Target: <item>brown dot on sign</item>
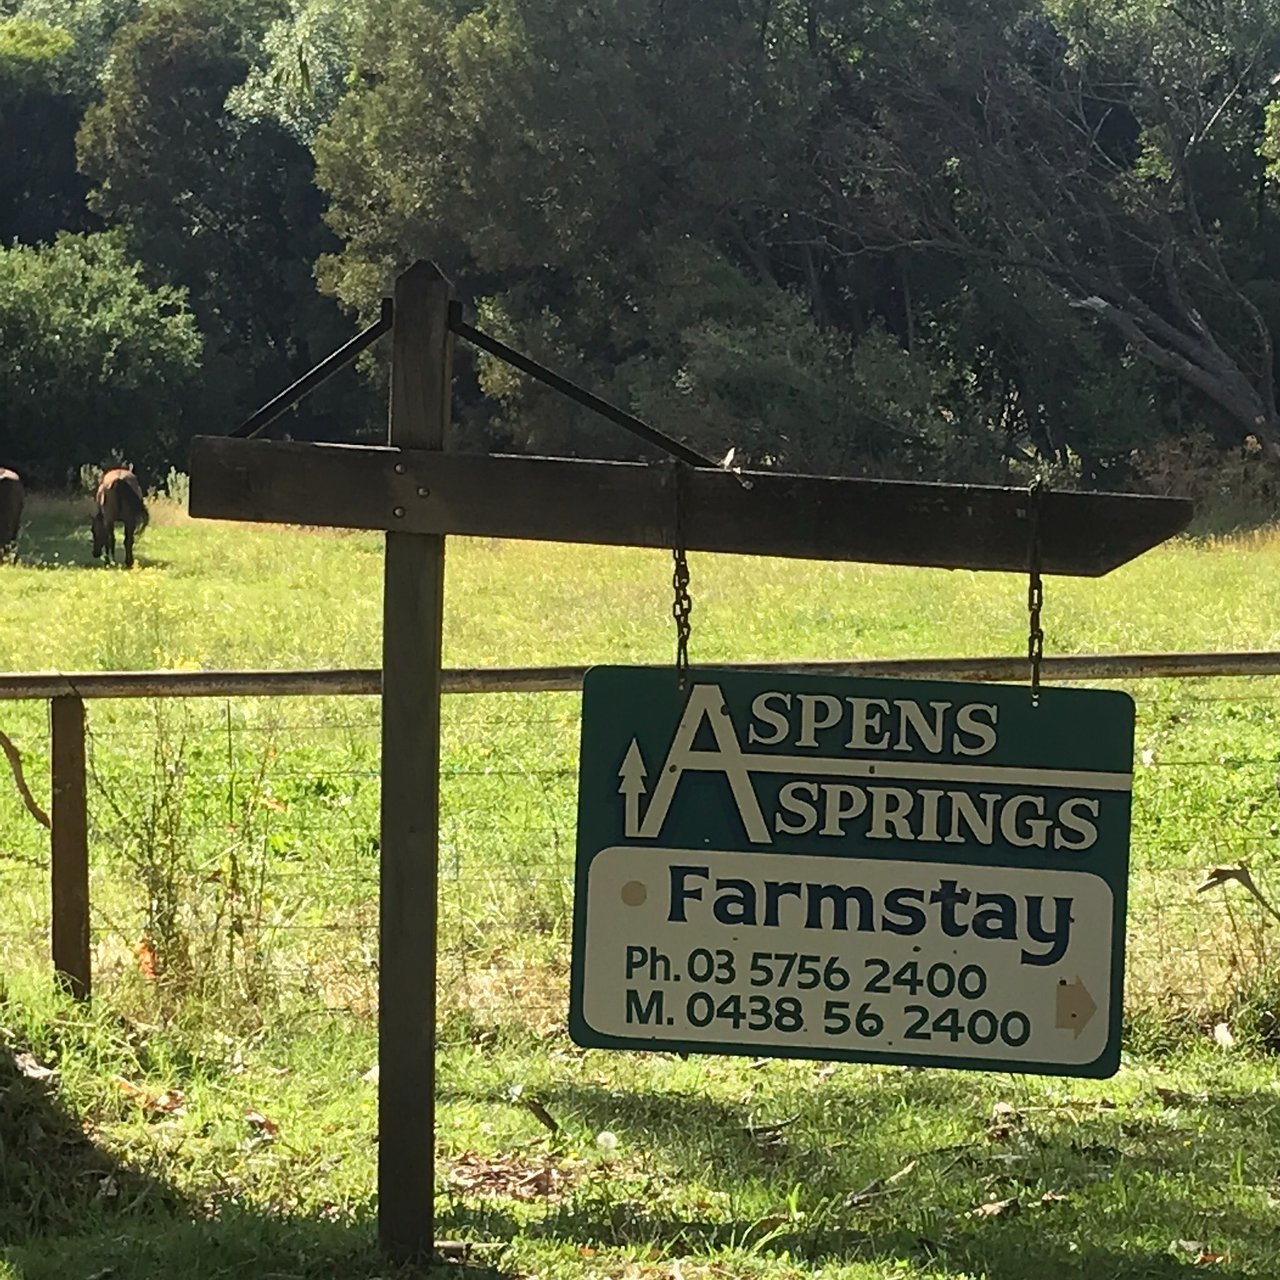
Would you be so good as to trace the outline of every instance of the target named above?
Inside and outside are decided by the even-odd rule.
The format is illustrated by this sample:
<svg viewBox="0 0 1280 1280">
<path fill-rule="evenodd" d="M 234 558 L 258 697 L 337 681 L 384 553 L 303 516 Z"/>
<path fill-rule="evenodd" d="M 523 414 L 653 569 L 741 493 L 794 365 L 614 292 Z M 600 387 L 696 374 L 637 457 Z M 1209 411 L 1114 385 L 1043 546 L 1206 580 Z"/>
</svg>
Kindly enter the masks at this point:
<svg viewBox="0 0 1280 1280">
<path fill-rule="evenodd" d="M 623 903 L 628 906 L 637 907 L 643 904 L 647 898 L 647 887 L 640 881 L 630 881 L 622 887 L 620 896 Z"/>
</svg>

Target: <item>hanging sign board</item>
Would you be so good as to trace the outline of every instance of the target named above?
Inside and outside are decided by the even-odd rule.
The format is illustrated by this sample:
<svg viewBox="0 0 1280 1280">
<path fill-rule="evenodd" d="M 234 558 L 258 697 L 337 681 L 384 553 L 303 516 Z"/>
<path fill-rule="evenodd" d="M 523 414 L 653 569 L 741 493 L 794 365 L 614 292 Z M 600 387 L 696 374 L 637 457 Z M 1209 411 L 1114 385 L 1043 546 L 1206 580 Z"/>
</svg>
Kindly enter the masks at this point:
<svg viewBox="0 0 1280 1280">
<path fill-rule="evenodd" d="M 586 674 L 583 706 L 570 1031 L 580 1045 L 879 1062 L 1103 1077 L 1119 1067 L 1134 705 L 1126 694 L 1108 691 L 1045 689 L 1034 707 L 1027 687 L 697 670 L 682 695 L 671 670 L 599 667 Z"/>
</svg>

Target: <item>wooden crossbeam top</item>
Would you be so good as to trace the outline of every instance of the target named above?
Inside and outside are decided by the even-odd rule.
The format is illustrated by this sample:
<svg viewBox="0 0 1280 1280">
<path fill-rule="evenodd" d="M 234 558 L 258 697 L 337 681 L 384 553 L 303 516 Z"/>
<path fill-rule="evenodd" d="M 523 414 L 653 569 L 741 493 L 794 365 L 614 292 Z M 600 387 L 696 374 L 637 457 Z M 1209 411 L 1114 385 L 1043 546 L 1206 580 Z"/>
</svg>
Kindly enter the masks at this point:
<svg viewBox="0 0 1280 1280">
<path fill-rule="evenodd" d="M 245 521 L 646 547 L 671 547 L 676 536 L 677 480 L 672 464 L 649 464 L 198 437 L 192 442 L 190 508 L 193 516 Z M 1025 489 L 686 468 L 681 482 L 684 545 L 690 550 L 825 560 L 1009 571 L 1027 570 L 1030 503 Z M 1042 569 L 1047 574 L 1095 577 L 1106 573 L 1186 529 L 1194 507 L 1185 499 L 1050 490 L 1041 499 Z"/>
</svg>

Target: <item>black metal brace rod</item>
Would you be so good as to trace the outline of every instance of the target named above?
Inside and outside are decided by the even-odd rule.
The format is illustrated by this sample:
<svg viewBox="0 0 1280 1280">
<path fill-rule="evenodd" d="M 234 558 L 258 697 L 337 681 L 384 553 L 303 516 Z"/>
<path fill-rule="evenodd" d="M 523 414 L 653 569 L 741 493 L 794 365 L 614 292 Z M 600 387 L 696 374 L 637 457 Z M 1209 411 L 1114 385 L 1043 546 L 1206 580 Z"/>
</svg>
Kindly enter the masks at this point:
<svg viewBox="0 0 1280 1280">
<path fill-rule="evenodd" d="M 350 363 L 361 353 L 392 328 L 393 308 L 391 299 L 382 299 L 380 320 L 359 333 L 262 407 L 230 434 L 234 438 L 253 438 L 304 397 Z"/>
<path fill-rule="evenodd" d="M 474 345 L 570 398 L 680 461 L 698 467 L 718 468 L 718 463 L 606 401 L 463 321 L 461 304 L 454 302 L 451 306 L 449 320 L 452 332 Z"/>
</svg>

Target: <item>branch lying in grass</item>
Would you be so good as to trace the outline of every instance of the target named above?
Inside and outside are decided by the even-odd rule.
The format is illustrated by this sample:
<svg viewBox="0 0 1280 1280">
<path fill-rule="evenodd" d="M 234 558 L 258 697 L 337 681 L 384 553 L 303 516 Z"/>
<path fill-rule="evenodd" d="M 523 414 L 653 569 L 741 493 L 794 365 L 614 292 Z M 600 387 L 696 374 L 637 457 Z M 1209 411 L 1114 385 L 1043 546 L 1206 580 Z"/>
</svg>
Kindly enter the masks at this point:
<svg viewBox="0 0 1280 1280">
<path fill-rule="evenodd" d="M 894 1189 L 894 1185 L 910 1175 L 918 1166 L 918 1159 L 913 1159 L 895 1173 L 886 1177 L 874 1179 L 858 1192 L 849 1193 L 844 1202 L 844 1207 L 849 1208 L 859 1207 L 886 1195 Z"/>
<path fill-rule="evenodd" d="M 1242 865 L 1234 868 L 1217 868 L 1210 872 L 1204 884 L 1199 887 L 1197 892 L 1201 893 L 1233 880 L 1241 884 L 1263 907 L 1274 918 L 1280 921 L 1280 913 L 1262 893 L 1256 885 L 1247 867 Z"/>
<path fill-rule="evenodd" d="M 25 806 L 38 823 L 51 830 L 51 822 L 49 817 L 37 804 L 25 781 L 21 756 L 15 745 L 7 735 L 0 731 L 0 746 L 8 760 L 18 792 Z"/>
</svg>

